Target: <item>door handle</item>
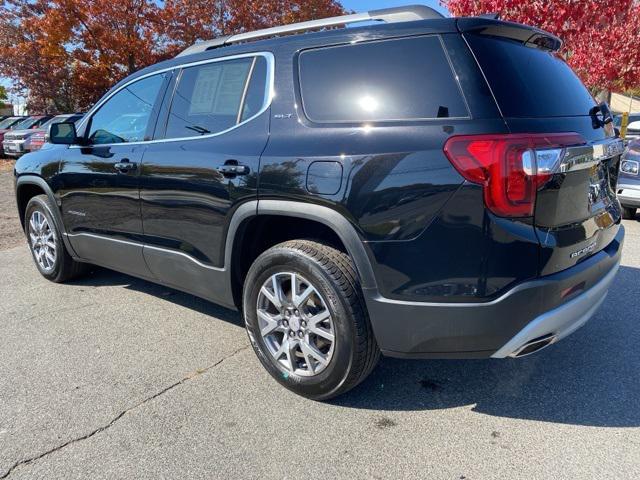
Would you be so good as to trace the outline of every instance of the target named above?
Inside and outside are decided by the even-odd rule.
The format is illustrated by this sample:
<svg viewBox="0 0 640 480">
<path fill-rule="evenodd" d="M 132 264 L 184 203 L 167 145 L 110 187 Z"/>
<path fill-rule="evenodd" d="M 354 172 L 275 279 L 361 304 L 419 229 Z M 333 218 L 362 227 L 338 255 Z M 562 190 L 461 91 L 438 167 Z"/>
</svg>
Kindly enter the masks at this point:
<svg viewBox="0 0 640 480">
<path fill-rule="evenodd" d="M 237 175 L 245 175 L 249 174 L 250 170 L 248 166 L 241 165 L 235 160 L 227 160 L 225 163 L 217 168 L 218 171 L 224 175 L 222 176 L 234 178 Z"/>
<path fill-rule="evenodd" d="M 132 162 L 131 163 L 129 159 L 125 158 L 124 158 L 119 162 L 114 164 L 114 168 L 121 173 L 128 173 L 128 172 L 136 170 L 137 166 L 137 164 Z"/>
</svg>

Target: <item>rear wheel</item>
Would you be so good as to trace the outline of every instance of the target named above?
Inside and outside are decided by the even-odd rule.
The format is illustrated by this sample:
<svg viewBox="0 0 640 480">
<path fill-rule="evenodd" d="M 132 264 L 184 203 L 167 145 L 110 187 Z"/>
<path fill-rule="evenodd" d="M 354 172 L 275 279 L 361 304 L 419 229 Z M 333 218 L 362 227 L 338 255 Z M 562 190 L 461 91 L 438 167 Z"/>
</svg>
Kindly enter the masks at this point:
<svg viewBox="0 0 640 480">
<path fill-rule="evenodd" d="M 623 207 L 623 214 L 622 212 L 623 219 L 627 219 L 631 220 L 635 219 L 636 215 L 636 210 L 638 209 L 631 207 Z"/>
<path fill-rule="evenodd" d="M 24 224 L 28 242 L 34 261 L 40 273 L 49 280 L 59 283 L 73 279 L 85 273 L 87 269 L 86 265 L 73 260 L 66 249 L 61 234 L 53 218 L 51 203 L 46 195 L 39 195 L 30 199 L 26 207 Z"/>
<path fill-rule="evenodd" d="M 302 240 L 295 240 L 276 245 L 258 257 L 248 273 L 244 288 L 243 301 L 244 317 L 250 340 L 261 363 L 278 382 L 298 394 L 317 400 L 326 400 L 346 392 L 366 378 L 376 364 L 379 357 L 379 351 L 373 335 L 355 270 L 350 258 L 342 252 L 317 242 Z"/>
</svg>

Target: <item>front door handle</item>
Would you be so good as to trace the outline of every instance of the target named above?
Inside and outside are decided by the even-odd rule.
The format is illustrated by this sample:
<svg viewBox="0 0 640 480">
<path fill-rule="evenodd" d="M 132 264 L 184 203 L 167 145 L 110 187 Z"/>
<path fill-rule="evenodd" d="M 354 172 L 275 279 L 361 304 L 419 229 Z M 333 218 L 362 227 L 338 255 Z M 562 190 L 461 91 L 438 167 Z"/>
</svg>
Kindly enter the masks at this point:
<svg viewBox="0 0 640 480">
<path fill-rule="evenodd" d="M 132 162 L 131 163 L 129 159 L 125 158 L 124 158 L 119 162 L 114 164 L 114 168 L 119 172 L 122 173 L 128 173 L 128 172 L 136 170 L 137 166 L 137 164 Z"/>
<path fill-rule="evenodd" d="M 224 164 L 218 167 L 218 171 L 224 175 L 225 177 L 229 177 L 233 178 L 237 175 L 245 175 L 249 174 L 250 170 L 248 166 L 243 165 L 239 164 L 236 160 L 227 160 Z"/>
</svg>

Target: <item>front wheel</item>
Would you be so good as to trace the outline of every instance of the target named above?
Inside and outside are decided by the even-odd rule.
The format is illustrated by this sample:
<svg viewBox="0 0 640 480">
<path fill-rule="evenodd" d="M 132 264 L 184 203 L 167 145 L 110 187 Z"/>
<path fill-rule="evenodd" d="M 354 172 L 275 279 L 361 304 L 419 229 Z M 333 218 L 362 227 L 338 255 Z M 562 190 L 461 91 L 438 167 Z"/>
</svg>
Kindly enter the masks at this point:
<svg viewBox="0 0 640 480">
<path fill-rule="evenodd" d="M 65 247 L 61 233 L 58 229 L 54 220 L 52 210 L 53 206 L 46 195 L 39 195 L 30 199 L 26 207 L 24 225 L 30 250 L 35 263 L 42 276 L 54 282 L 61 283 L 77 277 L 85 273 L 87 266 L 72 259 Z"/>
<path fill-rule="evenodd" d="M 275 379 L 287 388 L 300 395 L 317 400 L 327 400 L 348 391 L 367 377 L 379 359 L 379 350 L 374 338 L 355 269 L 349 257 L 344 253 L 320 243 L 306 240 L 295 240 L 276 245 L 259 256 L 250 269 L 246 279 L 243 295 L 243 308 L 246 327 L 253 347 L 262 364 Z"/>
</svg>

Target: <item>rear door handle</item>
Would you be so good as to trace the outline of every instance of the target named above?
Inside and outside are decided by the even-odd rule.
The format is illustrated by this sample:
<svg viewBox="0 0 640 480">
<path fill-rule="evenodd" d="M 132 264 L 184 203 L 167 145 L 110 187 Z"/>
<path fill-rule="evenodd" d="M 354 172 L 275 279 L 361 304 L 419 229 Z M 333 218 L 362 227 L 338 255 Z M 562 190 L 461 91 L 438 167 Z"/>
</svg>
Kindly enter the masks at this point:
<svg viewBox="0 0 640 480">
<path fill-rule="evenodd" d="M 233 177 L 237 175 L 245 175 L 249 174 L 250 170 L 248 166 L 241 165 L 235 160 L 227 160 L 224 164 L 218 167 L 218 171 L 226 177 Z"/>
<path fill-rule="evenodd" d="M 119 162 L 114 164 L 114 168 L 121 173 L 128 173 L 128 172 L 136 170 L 137 166 L 137 164 L 132 162 L 131 163 L 129 159 L 125 158 Z"/>
</svg>

